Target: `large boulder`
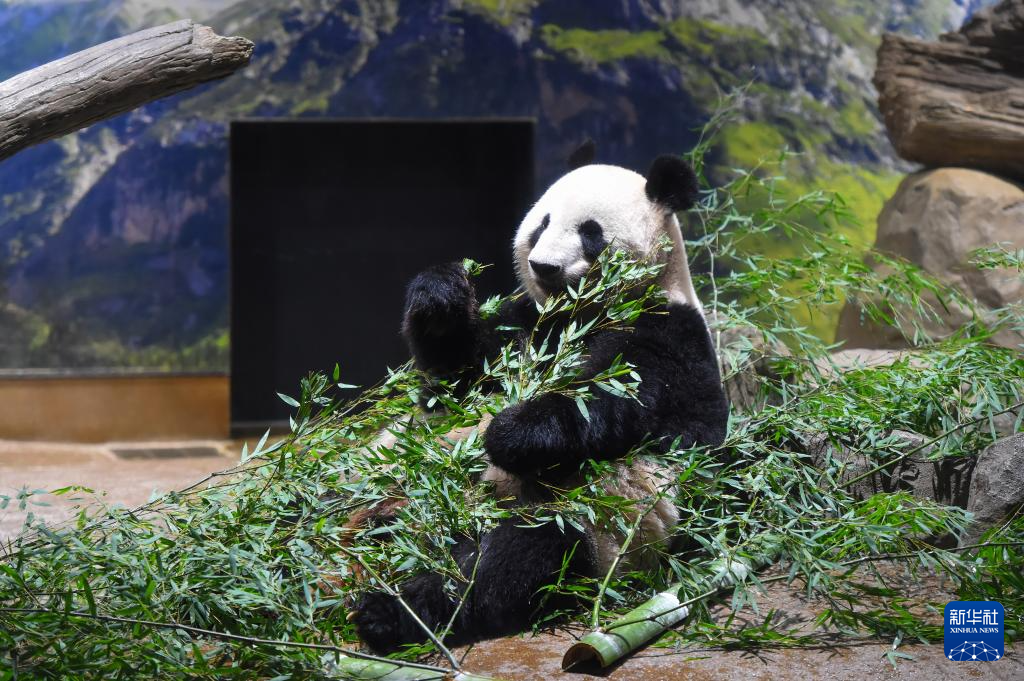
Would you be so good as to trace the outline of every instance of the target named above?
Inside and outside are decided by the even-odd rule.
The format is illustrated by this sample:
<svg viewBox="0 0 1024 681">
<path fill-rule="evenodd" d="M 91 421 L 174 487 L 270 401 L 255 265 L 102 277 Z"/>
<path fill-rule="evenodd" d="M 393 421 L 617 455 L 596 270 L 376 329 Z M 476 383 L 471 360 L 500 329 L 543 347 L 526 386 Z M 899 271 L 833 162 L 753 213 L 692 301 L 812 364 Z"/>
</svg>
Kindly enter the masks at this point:
<svg viewBox="0 0 1024 681">
<path fill-rule="evenodd" d="M 879 105 L 890 139 L 902 158 L 932 166 L 965 166 L 989 170 L 1010 176 L 1024 178 L 1024 7 L 1024 0 L 1005 0 L 996 6 L 979 11 L 958 32 L 943 34 L 936 43 L 893 35 L 884 36 L 879 51 L 874 81 L 879 93 Z"/>
<path fill-rule="evenodd" d="M 868 455 L 858 449 L 834 446 L 822 437 L 816 437 L 806 444 L 806 450 L 816 465 L 823 467 L 839 464 L 842 468 L 837 480 L 840 485 L 844 485 L 855 498 L 863 499 L 882 492 L 907 492 L 916 498 L 935 501 L 943 504 L 966 507 L 969 500 L 969 489 L 977 457 L 950 457 L 932 461 L 928 460 L 933 448 L 923 435 L 909 431 L 893 430 L 884 442 L 889 453 L 878 459 L 876 455 Z M 897 459 L 896 451 L 905 453 L 914 450 L 914 455 L 900 460 L 881 470 L 875 470 L 880 462 Z"/>
<path fill-rule="evenodd" d="M 960 168 L 943 168 L 913 174 L 904 179 L 894 196 L 888 201 L 879 217 L 875 248 L 879 251 L 901 256 L 945 283 L 953 286 L 976 301 L 982 313 L 1024 300 L 1024 280 L 1015 272 L 1002 269 L 980 270 L 970 263 L 972 250 L 1006 243 L 1010 249 L 1024 249 L 1024 190 L 1018 185 L 984 172 Z M 841 313 L 836 340 L 845 341 L 848 348 L 902 348 L 908 345 L 899 330 L 874 324 L 864 318 L 858 302 L 851 299 Z M 922 324 L 929 333 L 940 337 L 961 326 L 972 317 L 969 310 L 953 305 L 944 313 L 934 298 L 930 298 L 942 319 Z M 993 341 L 1015 349 L 1024 343 L 1024 334 L 1007 328 L 998 334 Z M 879 272 L 883 268 L 869 259 L 869 263 Z"/>
<path fill-rule="evenodd" d="M 977 461 L 970 487 L 967 508 L 974 516 L 972 526 L 962 543 L 966 545 L 977 541 L 984 531 L 1004 521 L 1024 506 L 1024 433 L 1018 433 L 1012 436 L 996 441 L 982 452 Z"/>
<path fill-rule="evenodd" d="M 908 431 L 893 430 L 884 443 L 892 454 L 886 458 L 895 459 L 895 452 L 914 453 L 882 470 L 877 470 L 878 460 L 856 449 L 833 445 L 820 435 L 811 436 L 803 446 L 814 464 L 821 467 L 841 466 L 837 481 L 857 499 L 863 499 L 878 493 L 906 492 L 916 498 L 964 508 L 972 514 L 972 523 L 958 542 L 963 546 L 977 543 L 984 532 L 1006 520 L 1024 508 L 1024 431 L 996 441 L 979 454 L 928 460 L 933 450 L 924 436 Z M 931 540 L 945 546 L 955 544 L 955 537 L 931 537 Z"/>
</svg>

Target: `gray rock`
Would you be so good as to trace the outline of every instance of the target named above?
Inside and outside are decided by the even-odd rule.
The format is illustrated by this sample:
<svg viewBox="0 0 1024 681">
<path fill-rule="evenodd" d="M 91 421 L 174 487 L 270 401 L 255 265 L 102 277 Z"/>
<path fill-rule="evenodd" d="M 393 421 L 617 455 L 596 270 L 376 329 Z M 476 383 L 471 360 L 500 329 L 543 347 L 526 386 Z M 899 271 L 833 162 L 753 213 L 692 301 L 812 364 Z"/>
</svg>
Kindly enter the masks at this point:
<svg viewBox="0 0 1024 681">
<path fill-rule="evenodd" d="M 1005 521 L 1024 506 L 1024 431 L 996 441 L 978 455 L 950 458 L 934 461 L 927 460 L 932 448 L 928 446 L 888 468 L 875 472 L 853 483 L 849 489 L 855 498 L 863 499 L 878 493 L 904 491 L 915 497 L 964 508 L 972 514 L 973 522 L 959 542 L 961 546 L 977 543 L 985 531 Z M 843 447 L 836 447 L 817 435 L 805 443 L 805 449 L 817 466 L 824 467 L 839 464 L 843 467 L 838 479 L 839 484 L 854 480 L 876 467 L 878 462 L 862 454 Z M 893 430 L 889 448 L 905 451 L 922 446 L 927 439 L 922 435 L 907 431 Z M 932 541 L 949 546 L 955 543 L 952 537 L 931 537 Z"/>
<path fill-rule="evenodd" d="M 709 326 L 719 352 L 724 386 L 727 398 L 735 410 L 753 412 L 759 411 L 769 400 L 762 389 L 764 378 L 778 379 L 778 374 L 772 369 L 772 360 L 787 355 L 787 349 L 782 344 L 770 344 L 766 342 L 762 333 L 753 326 L 735 326 L 720 328 L 717 318 L 713 313 L 709 317 Z"/>
<path fill-rule="evenodd" d="M 933 448 L 928 446 L 889 467 L 871 474 L 850 485 L 849 490 L 855 498 L 862 499 L 881 492 L 907 492 L 916 498 L 932 500 L 945 504 L 966 507 L 969 499 L 969 488 L 977 457 L 944 458 L 938 461 L 927 460 Z M 826 466 L 834 462 L 844 467 L 837 481 L 842 484 L 856 479 L 875 468 L 882 462 L 858 452 L 836 447 L 819 439 L 807 448 L 817 466 Z M 927 440 L 924 436 L 910 431 L 894 430 L 890 435 L 889 449 L 905 452 L 922 446 Z M 892 453 L 886 458 L 894 458 L 899 455 Z"/>
<path fill-rule="evenodd" d="M 967 508 L 974 516 L 974 521 L 962 544 L 974 544 L 986 530 L 1004 521 L 1024 504 L 1024 433 L 1019 433 L 997 441 L 985 449 L 979 457 L 970 487 Z"/>
<path fill-rule="evenodd" d="M 1022 423 L 1022 413 L 1024 409 L 1017 409 L 993 417 L 993 424 L 996 434 L 1002 437 L 1009 436 L 1024 431 L 1024 423 Z"/>
<path fill-rule="evenodd" d="M 1015 250 L 1024 248 L 1024 188 L 984 172 L 957 168 L 944 168 L 916 173 L 907 177 L 879 215 L 875 249 L 907 259 L 941 281 L 956 288 L 975 301 L 983 319 L 993 310 L 1024 300 L 1024 281 L 1017 273 L 1001 269 L 980 270 L 970 263 L 972 250 L 1002 243 Z M 851 299 L 841 313 L 836 339 L 856 348 L 902 348 L 908 345 L 898 329 L 876 325 L 863 318 L 858 302 Z M 951 304 L 946 314 L 931 293 L 924 296 L 940 314 L 940 319 L 921 322 L 931 335 L 943 337 L 972 318 L 971 310 Z M 1019 330 L 1005 329 L 994 337 L 995 343 L 1016 349 L 1024 340 Z M 868 258 L 875 271 L 885 274 L 886 268 Z M 903 331 L 908 334 L 911 330 L 908 325 Z"/>
<path fill-rule="evenodd" d="M 843 448 L 837 448 L 819 438 L 816 444 L 812 443 L 807 449 L 816 465 L 823 467 L 839 464 L 843 467 L 837 479 L 840 485 L 853 481 L 848 490 L 855 499 L 863 499 L 879 493 L 907 492 L 916 499 L 936 501 L 941 504 L 965 508 L 968 503 L 970 486 L 978 457 L 971 456 L 943 458 L 937 461 L 928 461 L 933 446 L 927 446 L 887 468 L 864 475 L 885 461 L 899 456 L 894 452 L 906 452 L 922 446 L 927 440 L 923 435 L 909 431 L 895 430 L 890 433 L 887 449 L 896 450 L 879 461 L 858 452 Z M 949 548 L 957 545 L 957 538 L 951 534 L 924 537 L 929 543 Z"/>
</svg>

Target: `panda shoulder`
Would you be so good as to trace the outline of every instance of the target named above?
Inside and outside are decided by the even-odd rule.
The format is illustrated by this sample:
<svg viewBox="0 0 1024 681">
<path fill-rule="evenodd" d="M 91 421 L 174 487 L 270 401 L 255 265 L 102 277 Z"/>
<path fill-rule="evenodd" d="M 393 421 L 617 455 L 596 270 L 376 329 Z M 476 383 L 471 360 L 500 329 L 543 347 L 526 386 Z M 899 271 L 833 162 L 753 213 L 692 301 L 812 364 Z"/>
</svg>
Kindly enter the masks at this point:
<svg viewBox="0 0 1024 681">
<path fill-rule="evenodd" d="M 708 324 L 702 311 L 694 306 L 680 302 L 670 302 L 667 306 L 667 314 L 660 315 L 663 333 L 667 333 L 675 343 L 684 343 L 693 347 L 711 349 L 712 347 Z"/>
<path fill-rule="evenodd" d="M 672 301 L 666 305 L 668 314 L 667 316 L 669 323 L 678 328 L 685 329 L 699 330 L 706 334 L 707 332 L 707 323 L 702 311 L 688 303 Z"/>
</svg>

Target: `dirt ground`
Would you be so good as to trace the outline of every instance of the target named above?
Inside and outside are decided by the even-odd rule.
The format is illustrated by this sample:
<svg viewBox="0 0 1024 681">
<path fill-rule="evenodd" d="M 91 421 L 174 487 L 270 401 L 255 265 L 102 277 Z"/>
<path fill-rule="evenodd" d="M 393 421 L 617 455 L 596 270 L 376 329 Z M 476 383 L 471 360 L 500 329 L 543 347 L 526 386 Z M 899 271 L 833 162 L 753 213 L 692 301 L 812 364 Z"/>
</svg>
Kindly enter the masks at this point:
<svg viewBox="0 0 1024 681">
<path fill-rule="evenodd" d="M 609 670 L 580 669 L 563 672 L 559 667 L 563 653 L 582 632 L 570 630 L 487 641 L 459 651 L 465 670 L 511 681 L 604 678 L 620 681 L 733 679 L 750 680 L 790 679 L 863 681 L 867 679 L 991 679 L 1024 681 L 1024 648 L 1007 646 L 1005 658 L 997 662 L 952 662 L 945 659 L 941 645 L 902 645 L 899 650 L 915 659 L 900 661 L 895 668 L 883 657 L 890 644 L 876 640 L 841 641 L 822 632 L 817 645 L 795 649 L 731 650 L 698 647 L 645 649 Z M 154 492 L 183 488 L 213 472 L 231 467 L 238 460 L 239 443 L 212 442 L 82 445 L 0 441 L 0 495 L 15 495 L 21 488 L 51 490 L 74 484 L 92 489 L 103 503 L 133 506 L 146 502 Z M 774 583 L 759 601 L 762 614 L 774 609 L 788 626 L 810 634 L 819 606 L 807 601 L 800 589 Z M 6 511 L 0 509 L 0 541 L 17 533 L 27 513 L 55 522 L 68 518 L 74 510 L 70 496 L 39 495 L 21 512 L 13 502 Z M 938 580 L 907 580 L 895 566 L 888 573 L 893 580 L 901 580 L 906 591 L 943 603 L 953 599 Z M 724 605 L 715 612 L 717 617 L 727 616 Z M 748 622 L 759 623 L 758 617 L 748 613 Z M 130 450 L 126 459 L 114 451 Z"/>
<path fill-rule="evenodd" d="M 792 649 L 728 650 L 695 646 L 647 648 L 608 670 L 583 669 L 564 672 L 559 668 L 562 655 L 584 631 L 571 631 L 516 637 L 485 642 L 463 651 L 465 670 L 511 681 L 538 681 L 555 678 L 570 681 L 603 678 L 619 681 L 708 681 L 720 679 L 755 681 L 790 679 L 813 681 L 864 681 L 868 679 L 901 679 L 931 681 L 946 679 L 973 679 L 1024 680 L 1024 659 L 1008 645 L 1004 659 L 991 663 L 956 663 L 946 659 L 941 645 L 902 645 L 898 651 L 913 656 L 914 660 L 900 660 L 895 668 L 884 656 L 891 646 L 875 639 L 853 641 L 823 632 L 817 645 Z M 797 589 L 775 584 L 769 586 L 767 594 L 758 599 L 761 619 L 747 611 L 735 620 L 758 625 L 769 610 L 776 609 L 776 617 L 802 634 L 814 634 L 813 618 L 819 610 Z M 935 579 L 913 584 L 897 576 L 903 573 L 895 568 L 887 570 L 890 585 L 902 582 L 908 592 L 944 601 L 953 600 Z M 727 607 L 720 606 L 712 612 L 720 622 L 728 615 Z"/>
<path fill-rule="evenodd" d="M 1007 681 L 1024 679 L 1024 664 L 1009 648 L 1003 661 L 987 663 L 954 663 L 945 659 L 941 645 L 900 647 L 901 652 L 913 655 L 915 660 L 901 660 L 895 669 L 881 656 L 888 647 L 873 641 L 853 644 L 827 645 L 812 648 L 763 650 L 754 652 L 726 651 L 719 649 L 686 648 L 681 650 L 649 649 L 638 653 L 625 662 L 606 671 L 585 670 L 562 672 L 559 665 L 562 655 L 574 639 L 570 634 L 490 641 L 476 646 L 465 659 L 464 668 L 468 671 L 511 681 L 562 679 L 570 681 L 604 678 L 616 681 L 708 681 L 721 679 L 751 681 L 772 681 L 782 679 L 814 681 L 865 681 L 869 679 L 900 679 L 930 681 L 949 679 L 989 679 Z"/>
</svg>

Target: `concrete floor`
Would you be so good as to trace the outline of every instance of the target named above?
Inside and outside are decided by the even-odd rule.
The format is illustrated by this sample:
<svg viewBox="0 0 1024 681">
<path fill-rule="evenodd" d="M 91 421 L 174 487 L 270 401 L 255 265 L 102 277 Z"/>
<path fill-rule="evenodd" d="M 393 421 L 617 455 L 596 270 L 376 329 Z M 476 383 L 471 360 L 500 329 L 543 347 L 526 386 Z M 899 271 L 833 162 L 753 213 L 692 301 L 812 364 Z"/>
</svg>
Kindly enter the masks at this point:
<svg viewBox="0 0 1024 681">
<path fill-rule="evenodd" d="M 111 443 L 99 445 L 8 441 L 0 440 L 0 495 L 15 496 L 19 490 L 56 490 L 73 484 L 90 489 L 95 493 L 75 492 L 59 496 L 48 494 L 32 495 L 23 511 L 13 499 L 6 510 L 0 510 L 0 541 L 19 532 L 28 513 L 53 523 L 69 518 L 76 504 L 92 501 L 133 507 L 145 503 L 155 491 L 165 492 L 181 488 L 204 477 L 210 473 L 228 468 L 238 461 L 239 447 L 228 441 L 136 443 Z M 113 449 L 141 447 L 199 447 L 216 452 L 214 456 L 124 459 L 114 455 Z"/>
<path fill-rule="evenodd" d="M 821 636 L 819 645 L 795 649 L 733 650 L 698 648 L 646 648 L 612 669 L 560 671 L 561 656 L 581 631 L 565 631 L 487 641 L 459 651 L 466 670 L 511 681 L 605 678 L 621 681 L 702 679 L 797 679 L 818 680 L 915 679 L 926 681 L 960 678 L 1024 681 L 1024 648 L 1008 646 L 1005 659 L 992 663 L 956 663 L 945 660 L 941 645 L 904 645 L 899 650 L 915 659 L 900 661 L 895 670 L 883 656 L 890 644 L 874 640 L 850 641 Z M 92 489 L 94 494 L 77 493 L 59 497 L 46 494 L 34 497 L 23 512 L 12 503 L 6 511 L 0 510 L 0 541 L 17 533 L 28 512 L 56 523 L 72 516 L 76 497 L 132 507 L 146 502 L 154 492 L 183 488 L 213 472 L 231 467 L 237 461 L 241 443 L 220 442 L 158 443 L 167 446 L 206 447 L 209 457 L 122 459 L 111 451 L 132 443 L 92 445 L 0 441 L 0 495 L 15 495 L 20 488 L 51 490 L 75 484 Z M 812 621 L 821 606 L 807 601 L 800 589 L 775 583 L 759 602 L 762 614 L 774 608 L 790 627 L 812 634 Z M 954 599 L 938 580 L 909 580 L 894 566 L 889 573 L 910 594 L 921 595 L 941 603 Z M 747 611 L 746 619 L 754 624 L 761 621 Z M 724 619 L 727 610 L 720 606 L 716 615 Z"/>
</svg>

